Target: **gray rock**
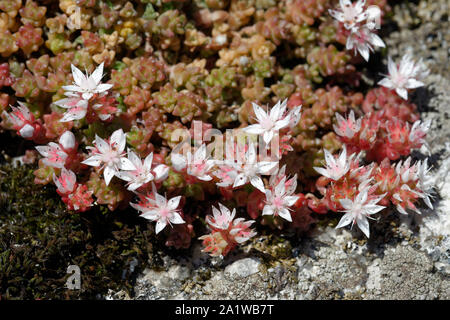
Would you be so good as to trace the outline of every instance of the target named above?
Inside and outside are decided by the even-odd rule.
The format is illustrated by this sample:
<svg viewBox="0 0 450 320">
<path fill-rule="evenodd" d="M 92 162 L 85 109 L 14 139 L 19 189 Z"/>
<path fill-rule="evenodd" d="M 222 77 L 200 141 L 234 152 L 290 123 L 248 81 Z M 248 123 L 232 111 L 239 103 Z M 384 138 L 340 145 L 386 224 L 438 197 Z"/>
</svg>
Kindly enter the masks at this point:
<svg viewBox="0 0 450 320">
<path fill-rule="evenodd" d="M 258 272 L 261 264 L 260 260 L 255 258 L 245 258 L 234 262 L 225 268 L 225 275 L 231 278 L 245 278 Z"/>
</svg>

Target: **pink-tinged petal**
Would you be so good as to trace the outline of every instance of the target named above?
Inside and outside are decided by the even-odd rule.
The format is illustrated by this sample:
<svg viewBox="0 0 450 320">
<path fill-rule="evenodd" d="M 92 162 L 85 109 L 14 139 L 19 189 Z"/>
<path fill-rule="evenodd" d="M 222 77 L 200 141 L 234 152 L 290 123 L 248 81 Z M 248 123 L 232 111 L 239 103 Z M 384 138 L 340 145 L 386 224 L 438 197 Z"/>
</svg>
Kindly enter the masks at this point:
<svg viewBox="0 0 450 320">
<path fill-rule="evenodd" d="M 78 107 L 73 107 L 69 109 L 59 121 L 62 122 L 69 122 L 75 120 L 79 120 L 84 118 L 87 112 L 87 110 L 86 108 L 77 106 Z"/>
<path fill-rule="evenodd" d="M 81 163 L 85 164 L 89 166 L 93 166 L 96 167 L 100 166 L 102 162 L 99 156 L 98 155 L 94 155 L 83 161 Z"/>
<path fill-rule="evenodd" d="M 75 142 L 76 142 L 74 134 L 70 131 L 65 131 L 61 136 L 59 140 L 59 144 L 65 149 L 68 150 L 73 149 L 75 146 Z"/>
<path fill-rule="evenodd" d="M 347 226 L 348 225 L 353 222 L 353 215 L 351 213 L 347 213 L 343 215 L 343 216 L 340 220 L 337 226 L 335 227 L 336 229 Z"/>
<path fill-rule="evenodd" d="M 112 167 L 110 166 L 106 166 L 103 173 L 106 185 L 108 186 L 111 180 L 114 176 L 116 174 L 116 170 Z"/>
<path fill-rule="evenodd" d="M 124 157 L 123 156 L 120 160 L 119 165 L 118 164 L 119 169 L 124 170 L 135 170 L 137 169 L 133 163 L 128 159 Z"/>
<path fill-rule="evenodd" d="M 19 131 L 20 136 L 26 139 L 32 138 L 34 133 L 35 128 L 32 126 L 28 124 L 24 125 Z"/>
<path fill-rule="evenodd" d="M 278 211 L 278 215 L 282 218 L 290 222 L 292 222 L 292 218 L 290 213 L 288 209 L 284 208 L 282 208 Z"/>
<path fill-rule="evenodd" d="M 203 144 L 195 151 L 194 156 L 194 164 L 199 164 L 203 162 L 206 158 L 206 146 L 207 145 Z"/>
<path fill-rule="evenodd" d="M 48 157 L 50 149 L 50 147 L 48 146 L 36 146 L 35 149 L 44 157 Z"/>
<path fill-rule="evenodd" d="M 155 233 L 157 234 L 163 230 L 166 226 L 167 224 L 166 220 L 164 220 L 162 221 L 161 219 L 157 221 L 155 229 Z"/>
<path fill-rule="evenodd" d="M 174 197 L 167 201 L 167 206 L 170 210 L 174 210 L 178 208 L 181 198 L 181 196 L 176 196 L 178 197 Z"/>
</svg>

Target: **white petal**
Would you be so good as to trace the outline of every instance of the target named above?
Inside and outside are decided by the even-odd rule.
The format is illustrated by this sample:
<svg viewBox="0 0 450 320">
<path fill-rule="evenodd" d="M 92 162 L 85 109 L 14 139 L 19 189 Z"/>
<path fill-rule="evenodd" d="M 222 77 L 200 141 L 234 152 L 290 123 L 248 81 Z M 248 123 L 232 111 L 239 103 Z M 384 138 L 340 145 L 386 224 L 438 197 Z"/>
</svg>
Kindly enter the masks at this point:
<svg viewBox="0 0 450 320">
<path fill-rule="evenodd" d="M 272 206 L 268 205 L 265 205 L 263 209 L 263 211 L 262 215 L 273 215 L 274 213 Z"/>
<path fill-rule="evenodd" d="M 284 198 L 285 204 L 286 202 L 289 207 L 294 205 L 297 201 L 299 198 L 299 196 L 288 196 Z"/>
<path fill-rule="evenodd" d="M 168 177 L 169 172 L 169 168 L 167 165 L 161 164 L 159 165 L 157 165 L 153 170 L 153 171 L 155 174 L 155 178 L 158 182 L 164 180 Z"/>
<path fill-rule="evenodd" d="M 50 151 L 50 147 L 48 146 L 36 146 L 35 149 L 44 157 L 48 157 L 49 153 L 48 152 Z"/>
<path fill-rule="evenodd" d="M 368 239 L 370 236 L 370 231 L 368 219 L 365 217 L 363 216 L 359 218 L 356 221 L 359 228 L 366 236 Z"/>
<path fill-rule="evenodd" d="M 94 71 L 91 75 L 91 77 L 95 82 L 98 85 L 100 82 L 103 76 L 104 64 L 104 62 L 102 62 Z"/>
<path fill-rule="evenodd" d="M 288 209 L 284 208 L 281 208 L 278 213 L 279 216 L 286 220 L 290 222 L 292 222 L 292 218 L 290 213 Z"/>
<path fill-rule="evenodd" d="M 128 159 L 124 157 L 123 156 L 120 160 L 118 167 L 122 170 L 135 170 L 137 169 L 133 163 Z"/>
<path fill-rule="evenodd" d="M 357 47 L 358 51 L 363 58 L 367 61 L 369 61 L 370 51 L 368 47 L 364 45 L 365 46 L 361 46 L 361 45 Z"/>
<path fill-rule="evenodd" d="M 171 223 L 176 224 L 181 224 L 185 223 L 185 222 L 178 213 L 175 213 L 171 216 L 170 221 Z"/>
<path fill-rule="evenodd" d="M 247 183 L 247 177 L 242 173 L 241 173 L 237 175 L 233 185 L 233 188 L 241 186 Z"/>
<path fill-rule="evenodd" d="M 81 88 L 86 81 L 87 80 L 85 76 L 77 67 L 72 64 L 71 67 L 73 77 L 76 84 Z M 62 88 L 65 90 L 66 90 L 64 87 Z"/>
<path fill-rule="evenodd" d="M 76 106 L 78 107 L 73 107 L 69 109 L 59 121 L 62 122 L 69 122 L 75 120 L 79 120 L 84 118 L 87 112 L 87 109 L 80 107 Z"/>
<path fill-rule="evenodd" d="M 396 92 L 399 96 L 405 100 L 408 100 L 408 93 L 406 89 L 404 88 L 398 88 L 397 87 Z"/>
<path fill-rule="evenodd" d="M 351 223 L 352 223 L 353 219 L 353 215 L 350 213 L 346 213 L 340 220 L 337 226 L 336 225 L 336 229 L 339 228 L 346 226 Z"/>
<path fill-rule="evenodd" d="M 180 171 L 187 167 L 187 162 L 185 157 L 179 154 L 175 153 L 171 153 L 171 160 L 173 168 L 177 171 Z"/>
<path fill-rule="evenodd" d="M 28 124 L 24 125 L 19 131 L 20 136 L 24 138 L 31 138 L 33 136 L 34 132 L 34 127 Z"/>
<path fill-rule="evenodd" d="M 112 167 L 108 166 L 106 166 L 103 173 L 106 185 L 110 185 L 109 184 L 111 180 L 114 176 L 116 174 L 116 170 Z"/>
<path fill-rule="evenodd" d="M 167 223 L 165 220 L 163 222 L 161 219 L 157 221 L 155 229 L 155 233 L 158 234 L 160 232 L 166 227 Z"/>
<path fill-rule="evenodd" d="M 95 90 L 97 93 L 101 93 L 106 91 L 112 88 L 114 86 L 111 84 L 99 84 L 96 88 L 96 90 Z"/>
<path fill-rule="evenodd" d="M 152 152 L 148 155 L 147 156 L 144 161 L 144 166 L 146 169 L 147 170 L 151 170 L 153 159 L 153 152 Z"/>
<path fill-rule="evenodd" d="M 386 78 L 382 79 L 382 80 L 378 82 L 378 86 L 379 85 L 389 88 L 389 89 L 393 89 L 394 87 L 394 85 L 392 81 L 388 78 Z"/>
<path fill-rule="evenodd" d="M 99 157 L 98 155 L 94 155 L 83 161 L 81 163 L 91 166 L 95 166 L 94 167 L 100 166 L 101 162 L 102 162 Z"/>
<path fill-rule="evenodd" d="M 126 136 L 121 128 L 112 133 L 110 141 L 111 145 L 115 144 L 117 145 L 117 149 L 120 153 L 121 152 L 125 149 L 126 141 Z"/>
<path fill-rule="evenodd" d="M 424 83 L 415 79 L 412 78 L 408 80 L 407 85 L 406 85 L 408 89 L 413 89 L 424 86 Z"/>
<path fill-rule="evenodd" d="M 176 196 L 178 197 L 174 197 L 169 200 L 168 199 L 167 205 L 170 210 L 176 210 L 179 205 L 181 198 L 181 196 Z"/>
<path fill-rule="evenodd" d="M 245 133 L 246 132 L 252 134 L 258 135 L 263 133 L 264 131 L 264 129 L 260 126 L 262 125 L 256 124 L 252 124 L 254 125 L 247 126 L 247 127 L 243 129 Z"/>
<path fill-rule="evenodd" d="M 267 144 L 269 144 L 273 137 L 274 133 L 272 130 L 268 130 L 270 131 L 265 131 L 263 137 L 264 142 Z"/>
<path fill-rule="evenodd" d="M 75 138 L 74 134 L 70 131 L 65 131 L 61 136 L 59 140 L 59 144 L 61 144 L 64 149 L 73 149 L 75 146 Z"/>
<path fill-rule="evenodd" d="M 268 117 L 267 113 L 259 106 L 255 103 L 252 103 L 253 109 L 256 117 L 259 122 L 263 121 L 264 119 Z"/>
<path fill-rule="evenodd" d="M 262 192 L 265 193 L 265 189 L 264 184 L 262 180 L 259 176 L 254 176 L 250 178 L 250 183 L 256 188 Z"/>
<path fill-rule="evenodd" d="M 264 175 L 269 175 L 273 173 L 271 172 L 278 164 L 278 162 L 270 161 L 262 161 L 257 163 L 257 168 L 258 173 Z"/>
<path fill-rule="evenodd" d="M 100 137 L 96 135 L 95 138 L 95 144 L 99 152 L 104 154 L 110 151 L 110 145 L 104 140 Z"/>
</svg>

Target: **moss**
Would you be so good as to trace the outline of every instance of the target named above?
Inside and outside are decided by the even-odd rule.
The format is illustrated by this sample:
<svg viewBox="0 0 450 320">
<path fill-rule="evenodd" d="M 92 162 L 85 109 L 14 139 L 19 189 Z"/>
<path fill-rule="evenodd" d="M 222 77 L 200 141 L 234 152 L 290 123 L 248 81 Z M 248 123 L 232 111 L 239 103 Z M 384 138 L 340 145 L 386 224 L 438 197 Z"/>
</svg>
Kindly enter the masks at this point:
<svg viewBox="0 0 450 320">
<path fill-rule="evenodd" d="M 148 262 L 158 261 L 159 257 L 155 257 L 153 253 L 155 244 L 152 228 L 148 228 L 145 220 L 140 218 L 133 212 L 126 211 L 110 213 L 104 206 L 82 214 L 70 214 L 60 200 L 53 187 L 44 187 L 34 184 L 33 167 L 23 166 L 15 168 L 8 164 L 2 164 L 0 170 L 0 299 L 90 299 L 103 297 L 109 290 L 125 290 L 131 297 L 134 279 L 139 269 Z M 69 290 L 64 286 L 70 274 L 65 273 L 69 265 L 79 265 L 81 272 L 81 290 Z M 138 267 L 130 273 L 130 262 L 138 260 Z"/>
</svg>

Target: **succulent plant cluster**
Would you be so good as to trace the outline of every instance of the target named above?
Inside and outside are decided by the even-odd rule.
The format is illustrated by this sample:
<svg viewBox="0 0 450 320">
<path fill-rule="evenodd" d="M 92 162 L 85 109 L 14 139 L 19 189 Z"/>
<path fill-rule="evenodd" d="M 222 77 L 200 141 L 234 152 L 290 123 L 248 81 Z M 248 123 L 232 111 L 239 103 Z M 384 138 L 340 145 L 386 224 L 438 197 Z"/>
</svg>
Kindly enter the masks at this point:
<svg viewBox="0 0 450 320">
<path fill-rule="evenodd" d="M 255 235 L 254 221 L 273 227 L 307 231 L 315 221 L 315 215 L 330 212 L 346 212 L 337 227 L 355 223 L 369 237 L 368 218 L 392 204 L 401 214 L 416 211 L 422 199 L 430 208 L 433 189 L 426 160 L 413 163 L 408 156 L 423 145 L 430 124 L 420 121 L 416 106 L 408 100 L 408 91 L 423 85 L 428 72 L 421 61 L 415 61 L 409 52 L 398 64 L 389 58 L 388 74 L 377 86 L 368 89 L 363 83 L 364 68 L 374 50 L 386 46 L 377 32 L 390 8 L 386 0 L 351 1 L 347 0 L 195 0 L 187 1 L 147 0 L 75 0 L 44 1 L 0 0 L 0 109 L 3 128 L 35 143 L 40 158 L 34 174 L 36 184 L 53 184 L 70 212 L 83 212 L 95 205 L 105 205 L 111 210 L 132 206 L 145 218 L 156 223 L 155 232 L 165 237 L 167 245 L 185 249 L 197 235 L 194 225 L 201 221 L 211 232 L 201 236 L 205 251 L 214 256 L 222 256 Z M 196 201 L 205 201 L 209 208 L 207 212 L 195 208 Z"/>
</svg>

